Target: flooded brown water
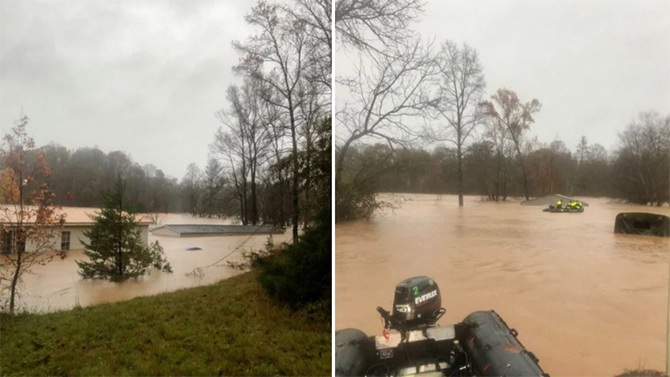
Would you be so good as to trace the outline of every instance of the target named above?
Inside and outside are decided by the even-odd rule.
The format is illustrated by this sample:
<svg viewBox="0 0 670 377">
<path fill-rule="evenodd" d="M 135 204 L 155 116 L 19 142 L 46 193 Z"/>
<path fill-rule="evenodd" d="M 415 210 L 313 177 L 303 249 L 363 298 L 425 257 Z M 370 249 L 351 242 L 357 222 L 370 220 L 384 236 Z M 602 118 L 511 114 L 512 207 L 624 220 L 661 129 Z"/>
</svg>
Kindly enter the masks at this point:
<svg viewBox="0 0 670 377">
<path fill-rule="evenodd" d="M 459 208 L 455 196 L 416 195 L 401 195 L 391 197 L 402 207 L 371 220 L 336 225 L 336 329 L 351 327 L 358 328 L 370 335 L 379 335 L 383 329 L 375 306 L 391 309 L 395 284 L 406 278 L 419 275 L 431 276 L 438 284 L 447 313 L 439 323 L 457 323 L 474 310 L 496 310 L 510 326 L 519 330 L 519 340 L 539 357 L 542 368 L 553 376 L 613 376 L 627 369 L 643 368 L 665 370 L 665 343 L 670 251 L 670 238 L 613 234 L 614 218 L 620 212 L 651 212 L 670 215 L 670 209 L 614 204 L 605 199 L 583 199 L 591 205 L 582 213 L 546 213 L 537 206 L 522 206 L 517 202 L 499 203 L 481 202 L 479 198 L 467 197 L 464 208 Z"/>
<path fill-rule="evenodd" d="M 42 312 L 68 309 L 78 306 L 86 306 L 129 299 L 140 296 L 145 296 L 213 283 L 240 273 L 240 271 L 227 267 L 227 261 L 241 261 L 241 251 L 245 249 L 262 249 L 268 239 L 268 235 L 189 237 L 184 238 L 161 236 L 155 236 L 149 233 L 149 243 L 157 239 L 163 247 L 167 258 L 173 268 L 173 273 L 154 271 L 149 275 L 136 280 L 116 283 L 106 281 L 84 280 L 78 275 L 75 260 L 81 260 L 86 258 L 81 250 L 70 251 L 66 259 L 53 261 L 47 265 L 34 267 L 32 273 L 24 276 L 20 300 L 21 307 L 32 312 L 38 311 Z M 169 215 L 161 219 L 161 224 L 222 224 L 227 222 L 221 220 L 193 218 L 187 215 Z M 280 235 L 273 235 L 274 242 L 279 243 L 290 239 L 290 232 Z M 198 247 L 203 250 L 186 251 L 192 247 Z M 229 254 L 227 258 L 221 259 Z"/>
</svg>

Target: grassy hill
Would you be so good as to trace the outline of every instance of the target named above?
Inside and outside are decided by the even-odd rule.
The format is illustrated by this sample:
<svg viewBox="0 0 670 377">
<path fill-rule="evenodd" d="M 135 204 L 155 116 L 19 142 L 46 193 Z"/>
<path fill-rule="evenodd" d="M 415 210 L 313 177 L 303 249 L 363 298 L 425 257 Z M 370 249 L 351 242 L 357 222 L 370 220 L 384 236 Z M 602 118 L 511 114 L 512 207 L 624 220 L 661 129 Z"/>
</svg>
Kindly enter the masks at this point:
<svg viewBox="0 0 670 377">
<path fill-rule="evenodd" d="M 330 312 L 305 310 L 298 312 L 277 306 L 265 294 L 256 282 L 254 273 L 247 273 L 209 286 L 201 287 L 127 301 L 49 314 L 22 314 L 14 317 L 3 314 L 0 318 L 0 375 L 99 375 L 239 375 L 331 375 L 331 339 Z"/>
</svg>

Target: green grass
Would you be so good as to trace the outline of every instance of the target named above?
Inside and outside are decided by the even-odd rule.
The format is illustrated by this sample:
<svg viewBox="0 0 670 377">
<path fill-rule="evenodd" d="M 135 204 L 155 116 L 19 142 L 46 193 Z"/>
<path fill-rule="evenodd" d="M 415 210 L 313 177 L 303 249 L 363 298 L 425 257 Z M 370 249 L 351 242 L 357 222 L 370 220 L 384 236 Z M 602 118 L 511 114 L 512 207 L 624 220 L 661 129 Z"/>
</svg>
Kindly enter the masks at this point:
<svg viewBox="0 0 670 377">
<path fill-rule="evenodd" d="M 331 346 L 330 309 L 324 307 L 296 312 L 287 308 L 279 307 L 267 297 L 257 283 L 254 273 L 247 273 L 210 286 L 196 288 L 123 302 L 48 314 L 23 314 L 15 316 L 0 315 L 0 375 L 56 375 L 60 376 L 81 375 L 150 375 L 233 375 L 237 376 L 282 375 L 310 376 L 331 374 Z"/>
</svg>

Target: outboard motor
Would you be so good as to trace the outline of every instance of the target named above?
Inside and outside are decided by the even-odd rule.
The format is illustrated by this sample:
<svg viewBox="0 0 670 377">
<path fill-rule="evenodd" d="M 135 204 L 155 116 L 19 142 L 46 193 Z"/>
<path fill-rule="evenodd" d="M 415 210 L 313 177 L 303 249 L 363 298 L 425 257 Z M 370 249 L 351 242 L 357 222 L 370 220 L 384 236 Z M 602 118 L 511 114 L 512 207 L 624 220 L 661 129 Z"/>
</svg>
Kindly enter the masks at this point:
<svg viewBox="0 0 670 377">
<path fill-rule="evenodd" d="M 435 326 L 436 322 L 446 313 L 445 309 L 441 307 L 441 297 L 438 285 L 435 281 L 428 277 L 424 276 L 419 276 L 403 280 L 396 285 L 393 306 L 392 315 L 387 311 L 380 307 L 376 308 L 385 320 L 385 327 L 400 330 L 401 332 Z"/>
<path fill-rule="evenodd" d="M 336 333 L 335 375 L 339 376 L 454 377 L 477 376 L 525 376 L 548 377 L 538 364 L 539 360 L 521 344 L 517 337 L 518 333 L 509 327 L 495 311 L 480 311 L 470 314 L 462 323 L 438 326 L 437 322 L 447 311 L 441 307 L 440 291 L 435 281 L 424 275 L 403 280 L 396 285 L 392 313 L 377 307 L 384 320 L 384 330 L 381 336 L 368 336 L 360 330 L 345 329 Z"/>
</svg>

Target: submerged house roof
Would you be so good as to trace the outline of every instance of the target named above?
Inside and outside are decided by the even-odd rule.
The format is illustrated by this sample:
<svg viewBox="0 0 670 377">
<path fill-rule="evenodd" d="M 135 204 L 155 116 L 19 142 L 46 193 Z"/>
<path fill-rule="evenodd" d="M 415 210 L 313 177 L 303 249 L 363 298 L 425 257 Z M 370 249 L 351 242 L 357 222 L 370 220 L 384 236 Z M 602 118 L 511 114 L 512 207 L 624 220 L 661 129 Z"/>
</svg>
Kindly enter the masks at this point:
<svg viewBox="0 0 670 377">
<path fill-rule="evenodd" d="M 284 233 L 284 229 L 266 225 L 222 225 L 200 224 L 168 224 L 152 229 L 151 232 L 156 235 L 184 237 L 189 236 L 212 236 L 235 235 L 264 234 L 269 234 Z"/>
<path fill-rule="evenodd" d="M 565 196 L 558 194 L 552 194 L 554 195 L 549 195 L 532 199 L 525 201 L 521 202 L 521 205 L 542 205 L 555 204 L 557 200 L 576 201 L 580 201 L 585 207 L 589 204 L 583 201 L 578 198 Z"/>
<path fill-rule="evenodd" d="M 65 216 L 65 221 L 62 226 L 89 226 L 93 225 L 95 221 L 91 217 L 96 215 L 101 210 L 98 208 L 74 207 L 62 207 L 59 212 Z M 12 223 L 16 222 L 16 218 L 15 214 L 18 214 L 18 206 L 4 204 L 0 204 L 0 223 Z M 139 226 L 147 226 L 152 223 L 142 215 L 137 214 L 135 217 Z M 37 207 L 31 206 L 24 206 L 25 209 L 34 209 Z M 26 222 L 32 222 L 29 218 Z"/>
</svg>

